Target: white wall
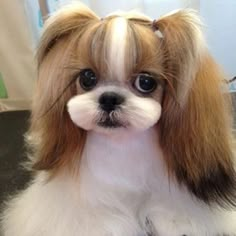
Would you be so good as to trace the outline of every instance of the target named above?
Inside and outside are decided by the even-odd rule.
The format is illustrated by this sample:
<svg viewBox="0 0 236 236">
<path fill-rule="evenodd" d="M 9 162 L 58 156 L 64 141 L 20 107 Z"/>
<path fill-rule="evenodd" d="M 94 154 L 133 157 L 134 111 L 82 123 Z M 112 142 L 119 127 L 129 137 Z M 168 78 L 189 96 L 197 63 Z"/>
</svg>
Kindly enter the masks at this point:
<svg viewBox="0 0 236 236">
<path fill-rule="evenodd" d="M 154 19 L 159 17 L 164 14 L 168 13 L 171 11 L 182 8 L 193 8 L 198 10 L 199 8 L 199 0 L 155 0 L 144 0 L 143 3 L 143 9 L 145 13 Z"/>
<path fill-rule="evenodd" d="M 159 17 L 159 16 L 167 13 L 171 11 L 176 9 L 181 8 L 191 7 L 197 9 L 199 8 L 199 0 L 128 0 L 130 1 L 124 0 L 115 1 L 101 0 L 90 0 L 84 1 L 82 0 L 82 2 L 86 2 L 98 15 L 103 16 L 104 16 L 112 12 L 120 9 L 121 10 L 134 10 L 132 9 L 140 10 L 154 19 Z"/>
<path fill-rule="evenodd" d="M 206 30 L 207 40 L 209 48 L 213 55 L 216 59 L 224 68 L 229 78 L 236 76 L 236 0 L 200 0 L 200 12 L 203 18 L 206 25 Z"/>
<path fill-rule="evenodd" d="M 28 108 L 30 99 L 31 99 L 33 91 L 33 86 L 36 78 L 33 51 L 31 45 L 32 44 L 31 35 L 29 30 L 25 13 L 23 1 L 15 0 L 0 0 L 0 27 L 1 31 L 0 42 L 0 69 L 8 94 L 9 99 L 0 99 L 0 110 L 15 109 L 23 109 Z"/>
</svg>

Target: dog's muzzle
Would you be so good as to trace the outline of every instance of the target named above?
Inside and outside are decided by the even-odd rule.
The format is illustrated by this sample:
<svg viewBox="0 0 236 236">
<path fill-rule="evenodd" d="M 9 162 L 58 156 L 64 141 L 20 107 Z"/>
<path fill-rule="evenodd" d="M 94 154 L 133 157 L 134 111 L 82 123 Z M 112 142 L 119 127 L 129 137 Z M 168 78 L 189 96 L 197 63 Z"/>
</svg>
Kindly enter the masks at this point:
<svg viewBox="0 0 236 236">
<path fill-rule="evenodd" d="M 119 121 L 115 115 L 116 111 L 121 108 L 120 106 L 125 103 L 125 98 L 121 95 L 117 93 L 113 92 L 104 92 L 99 98 L 99 106 L 101 110 L 102 114 L 101 118 L 98 122 L 98 125 L 102 127 L 109 128 L 114 128 L 123 127 L 124 125 Z"/>
</svg>

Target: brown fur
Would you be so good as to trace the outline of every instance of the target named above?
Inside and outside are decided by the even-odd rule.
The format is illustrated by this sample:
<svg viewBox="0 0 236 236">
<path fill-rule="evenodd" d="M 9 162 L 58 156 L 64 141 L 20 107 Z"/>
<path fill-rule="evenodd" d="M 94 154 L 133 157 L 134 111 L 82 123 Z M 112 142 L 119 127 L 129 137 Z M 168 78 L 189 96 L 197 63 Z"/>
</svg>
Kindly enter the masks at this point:
<svg viewBox="0 0 236 236">
<path fill-rule="evenodd" d="M 228 97 L 222 93 L 221 83 L 224 77 L 219 68 L 209 55 L 202 39 L 199 23 L 196 16 L 188 11 L 181 11 L 162 18 L 154 23 L 144 18 L 128 17 L 127 62 L 127 78 L 131 78 L 133 74 L 143 71 L 149 71 L 167 80 L 163 102 L 163 113 L 157 129 L 160 134 L 160 142 L 164 152 L 169 173 L 177 179 L 179 183 L 186 185 L 190 192 L 200 199 L 208 203 L 216 202 L 222 205 L 235 205 L 235 173 L 233 167 L 230 103 Z M 70 119 L 66 109 L 66 105 L 69 99 L 77 93 L 83 93 L 70 83 L 78 71 L 89 66 L 103 79 L 107 78 L 109 69 L 105 63 L 107 46 L 109 42 L 109 26 L 115 16 L 109 17 L 101 21 L 90 10 L 76 8 L 59 12 L 50 20 L 42 38 L 38 53 L 39 76 L 36 94 L 34 100 L 30 133 L 33 141 L 32 147 L 36 158 L 33 162 L 33 167 L 38 170 L 51 170 L 55 173 L 63 167 L 70 165 L 80 158 L 86 139 L 86 132 L 75 126 Z M 152 30 L 153 26 L 163 34 L 163 38 L 158 38 Z"/>
<path fill-rule="evenodd" d="M 231 132 L 231 117 L 230 100 L 228 95 L 223 93 L 223 88 L 222 83 L 224 76 L 219 67 L 213 60 L 205 48 L 199 48 L 196 33 L 200 33 L 196 29 L 197 25 L 186 12 L 179 12 L 175 14 L 156 22 L 156 27 L 164 34 L 163 45 L 166 57 L 165 63 L 166 69 L 166 75 L 171 82 L 171 86 L 167 86 L 165 96 L 163 103 L 163 113 L 159 124 L 160 132 L 160 141 L 164 151 L 169 171 L 176 176 L 178 181 L 185 184 L 193 194 L 207 202 L 215 201 L 224 205 L 235 205 L 235 191 L 236 187 L 235 176 L 235 171 L 233 167 L 233 148 L 232 144 L 233 138 Z M 183 97 L 178 92 L 188 89 L 187 99 L 183 101 Z M 186 85 L 183 83 L 192 83 Z"/>
</svg>

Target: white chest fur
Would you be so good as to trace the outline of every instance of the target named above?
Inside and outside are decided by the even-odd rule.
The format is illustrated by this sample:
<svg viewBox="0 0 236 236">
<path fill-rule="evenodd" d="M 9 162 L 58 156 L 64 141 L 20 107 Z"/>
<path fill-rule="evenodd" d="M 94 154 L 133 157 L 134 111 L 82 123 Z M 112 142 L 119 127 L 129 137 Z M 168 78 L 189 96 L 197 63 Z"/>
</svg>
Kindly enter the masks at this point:
<svg viewBox="0 0 236 236">
<path fill-rule="evenodd" d="M 233 235 L 236 231 L 236 217 L 235 212 L 226 212 L 218 210 L 211 210 L 191 197 L 185 189 L 180 187 L 168 177 L 161 150 L 158 146 L 158 139 L 154 131 L 150 129 L 141 135 L 122 136 L 110 137 L 89 132 L 78 175 L 72 175 L 66 171 L 49 182 L 45 183 L 46 173 L 40 173 L 29 187 L 10 202 L 3 219 L 4 236 L 96 236 L 138 236 L 148 235 L 146 231 L 152 231 L 153 236 L 177 236 L 182 235 L 195 236 L 224 234 Z"/>
<path fill-rule="evenodd" d="M 138 136 L 132 135 L 111 137 L 92 133 L 88 135 L 87 144 L 85 148 L 82 163 L 82 172 L 85 167 L 84 174 L 91 174 L 89 179 L 94 178 L 104 184 L 118 188 L 126 189 L 133 191 L 137 191 L 146 190 L 150 185 L 154 177 L 158 177 L 160 183 L 164 180 L 163 177 L 166 172 L 165 168 L 163 164 L 163 159 L 161 150 L 158 146 L 158 140 L 153 130 L 149 130 Z"/>
</svg>

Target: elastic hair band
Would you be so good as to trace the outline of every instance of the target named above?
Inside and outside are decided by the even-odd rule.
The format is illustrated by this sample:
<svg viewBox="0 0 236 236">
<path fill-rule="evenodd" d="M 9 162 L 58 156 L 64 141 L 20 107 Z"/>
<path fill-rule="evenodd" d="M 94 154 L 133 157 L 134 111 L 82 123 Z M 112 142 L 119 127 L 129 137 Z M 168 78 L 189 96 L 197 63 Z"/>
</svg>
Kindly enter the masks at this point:
<svg viewBox="0 0 236 236">
<path fill-rule="evenodd" d="M 153 31 L 155 31 L 159 30 L 158 26 L 157 25 L 157 20 L 155 18 L 152 23 L 152 27 Z"/>
</svg>

